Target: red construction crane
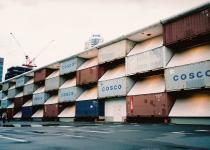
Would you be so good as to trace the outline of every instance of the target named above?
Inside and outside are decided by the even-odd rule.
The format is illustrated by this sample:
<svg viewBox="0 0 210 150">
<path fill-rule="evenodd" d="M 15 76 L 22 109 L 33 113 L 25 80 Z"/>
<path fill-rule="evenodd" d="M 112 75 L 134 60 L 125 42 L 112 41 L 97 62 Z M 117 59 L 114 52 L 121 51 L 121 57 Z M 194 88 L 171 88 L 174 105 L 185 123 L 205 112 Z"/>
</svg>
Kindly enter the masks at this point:
<svg viewBox="0 0 210 150">
<path fill-rule="evenodd" d="M 41 54 L 42 53 L 55 41 L 53 40 L 51 40 L 45 47 L 44 46 L 32 60 L 29 56 L 30 55 L 27 55 L 22 46 L 15 36 L 14 35 L 13 33 L 10 33 L 11 36 L 18 46 L 23 52 L 25 57 L 25 63 L 21 65 L 26 67 L 29 68 L 33 68 L 38 66 L 35 64 L 35 61 Z"/>
</svg>

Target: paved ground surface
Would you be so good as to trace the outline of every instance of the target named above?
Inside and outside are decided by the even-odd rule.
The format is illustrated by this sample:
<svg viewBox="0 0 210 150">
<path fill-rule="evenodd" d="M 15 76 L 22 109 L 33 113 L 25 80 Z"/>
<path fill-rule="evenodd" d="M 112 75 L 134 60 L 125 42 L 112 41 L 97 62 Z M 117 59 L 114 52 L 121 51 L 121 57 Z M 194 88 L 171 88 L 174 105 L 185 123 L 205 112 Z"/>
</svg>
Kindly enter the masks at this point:
<svg viewBox="0 0 210 150">
<path fill-rule="evenodd" d="M 89 123 L 63 123 L 47 122 L 43 123 L 37 122 L 11 122 L 7 123 L 6 127 L 0 127 L 0 150 L 11 150 L 15 149 L 22 150 L 33 150 L 37 149 L 46 150 L 64 150 L 62 149 L 75 150 L 81 149 L 88 150 L 102 150 L 106 149 L 111 150 L 165 150 L 171 149 L 170 150 L 176 149 L 177 150 L 188 149 L 192 150 L 205 149 L 210 149 L 210 126 L 200 126 L 178 125 L 168 124 L 170 125 L 158 124 L 111 124 Z"/>
</svg>

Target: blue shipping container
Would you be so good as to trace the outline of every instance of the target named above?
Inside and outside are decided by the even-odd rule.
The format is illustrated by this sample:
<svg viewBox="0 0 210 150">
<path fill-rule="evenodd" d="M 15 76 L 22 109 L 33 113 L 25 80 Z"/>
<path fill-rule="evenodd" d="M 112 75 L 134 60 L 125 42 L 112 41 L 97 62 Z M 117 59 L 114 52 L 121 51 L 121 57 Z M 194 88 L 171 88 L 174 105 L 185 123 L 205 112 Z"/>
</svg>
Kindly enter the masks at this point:
<svg viewBox="0 0 210 150">
<path fill-rule="evenodd" d="M 22 118 L 31 118 L 31 117 L 33 114 L 33 110 L 31 106 L 27 106 L 29 107 L 22 107 Z"/>
<path fill-rule="evenodd" d="M 97 100 L 87 100 L 83 101 L 77 101 L 76 104 L 76 117 L 95 117 L 104 116 L 104 101 L 100 100 L 99 101 Z"/>
</svg>

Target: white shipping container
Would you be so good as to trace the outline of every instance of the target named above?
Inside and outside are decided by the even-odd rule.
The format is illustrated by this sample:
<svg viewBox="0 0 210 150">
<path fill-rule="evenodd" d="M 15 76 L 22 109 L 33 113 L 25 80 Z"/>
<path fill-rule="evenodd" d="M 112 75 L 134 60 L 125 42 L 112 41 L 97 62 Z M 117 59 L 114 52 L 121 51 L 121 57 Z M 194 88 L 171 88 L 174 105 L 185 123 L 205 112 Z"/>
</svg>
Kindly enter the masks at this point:
<svg viewBox="0 0 210 150">
<path fill-rule="evenodd" d="M 175 103 L 172 108 L 170 112 L 169 117 L 209 117 L 210 115 L 210 94 L 208 93 L 197 93 L 189 96 L 180 96 L 176 99 Z"/>
<path fill-rule="evenodd" d="M 210 61 L 203 61 L 205 62 L 200 62 L 177 67 L 169 68 L 165 70 L 166 88 L 167 91 L 172 91 L 184 89 L 198 89 L 204 87 L 208 88 L 209 86 L 210 88 Z"/>
<path fill-rule="evenodd" d="M 25 76 L 23 76 L 16 79 L 16 87 L 20 87 L 24 86 L 24 85 L 29 79 L 29 77 Z"/>
<path fill-rule="evenodd" d="M 99 49 L 98 56 L 98 60 L 100 65 L 101 64 L 107 62 L 109 62 L 117 59 L 124 58 L 130 51 L 133 47 L 134 47 L 135 43 L 128 40 L 123 40 L 119 42 L 117 42 L 115 43 L 104 47 Z"/>
<path fill-rule="evenodd" d="M 14 85 L 8 89 L 8 98 L 14 98 L 18 92 L 16 88 L 15 89 L 15 85 Z"/>
<path fill-rule="evenodd" d="M 3 97 L 2 91 L 1 90 L 0 93 L 0 101 Z"/>
<path fill-rule="evenodd" d="M 110 80 L 102 81 L 98 82 L 98 92 L 99 98 L 112 97 L 126 96 L 127 94 L 134 84 L 134 81 L 131 79 L 127 77 L 123 77 L 119 78 Z"/>
<path fill-rule="evenodd" d="M 171 50 L 163 46 L 156 48 L 152 50 L 150 50 L 137 54 L 126 57 L 126 74 L 129 75 L 133 75 L 133 74 L 146 72 L 154 70 L 164 69 L 171 58 L 173 54 Z M 133 49 L 138 49 L 138 45 Z"/>
<path fill-rule="evenodd" d="M 9 82 L 4 82 L 2 85 L 2 91 L 7 91 L 8 90 L 10 85 Z"/>
<path fill-rule="evenodd" d="M 60 75 L 62 75 L 70 73 L 76 71 L 80 65 L 84 62 L 84 60 L 80 58 L 71 58 L 68 60 L 66 60 L 61 63 L 60 68 Z"/>
<path fill-rule="evenodd" d="M 131 79 L 127 77 L 125 77 L 125 65 L 123 64 L 120 65 L 112 69 L 110 69 L 99 79 L 98 86 L 98 94 L 99 98 L 111 97 L 122 96 L 126 96 L 126 95 L 132 87 L 134 85 L 134 81 Z"/>
<path fill-rule="evenodd" d="M 105 104 L 105 120 L 108 122 L 124 122 L 126 118 L 126 101 L 125 97 L 120 97 L 122 98 L 118 98 L 106 99 Z"/>
</svg>

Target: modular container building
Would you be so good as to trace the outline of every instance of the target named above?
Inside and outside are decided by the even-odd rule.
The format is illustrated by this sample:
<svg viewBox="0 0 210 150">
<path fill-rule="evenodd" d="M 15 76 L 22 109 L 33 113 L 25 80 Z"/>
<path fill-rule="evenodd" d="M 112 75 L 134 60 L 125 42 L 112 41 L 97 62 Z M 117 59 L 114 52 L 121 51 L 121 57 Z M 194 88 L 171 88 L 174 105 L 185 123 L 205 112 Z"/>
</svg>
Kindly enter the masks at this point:
<svg viewBox="0 0 210 150">
<path fill-rule="evenodd" d="M 0 91 L 0 101 L 3 97 L 3 93 L 4 92 Z"/>
<path fill-rule="evenodd" d="M 22 76 L 16 79 L 16 88 L 23 87 L 24 85 L 30 78 L 26 76 Z"/>
<path fill-rule="evenodd" d="M 64 78 L 60 77 L 59 74 L 59 70 L 54 71 L 52 74 L 50 74 L 45 80 L 45 91 L 58 90 L 59 88 L 64 82 L 65 81 Z"/>
<path fill-rule="evenodd" d="M 76 118 L 98 118 L 104 116 L 104 102 L 101 100 L 97 100 L 97 86 L 90 88 L 86 90 L 77 98 L 76 103 Z"/>
<path fill-rule="evenodd" d="M 206 88 L 210 87 L 210 45 L 204 45 L 202 46 L 197 47 L 184 51 L 185 52 L 176 53 L 171 60 L 167 66 L 167 69 L 165 70 L 166 86 L 167 91 L 175 91 L 185 89 L 193 89 Z"/>
<path fill-rule="evenodd" d="M 46 77 L 50 75 L 54 70 L 53 69 L 45 68 L 43 69 L 41 69 L 34 72 L 34 82 L 39 82 L 44 81 Z"/>
<path fill-rule="evenodd" d="M 135 44 L 134 42 L 127 40 L 124 40 L 111 44 L 99 49 L 98 56 L 98 58 L 99 64 L 103 64 L 104 63 L 113 61 L 119 59 L 126 57 L 126 56 L 134 46 Z"/>
<path fill-rule="evenodd" d="M 104 74 L 105 70 L 105 67 L 101 66 L 103 65 L 98 65 L 98 58 L 96 57 L 88 60 L 84 63 L 77 69 L 76 78 L 77 85 L 83 85 L 91 83 L 96 83 L 100 77 Z"/>
<path fill-rule="evenodd" d="M 125 76 L 125 66 L 126 65 L 122 64 L 118 66 L 108 70 L 99 80 L 98 85 L 98 94 L 99 98 L 115 97 L 126 96 L 129 91 L 132 87 L 134 83 L 134 81 L 130 78 Z"/>
<path fill-rule="evenodd" d="M 157 36 L 142 42 L 138 43 L 130 52 L 127 56 L 126 59 L 126 75 L 132 75 L 138 73 L 142 73 L 150 71 L 164 69 L 171 58 L 173 54 L 173 52 L 169 49 L 164 46 L 163 45 L 163 37 L 161 36 Z"/>
<path fill-rule="evenodd" d="M 71 73 L 76 71 L 80 65 L 84 62 L 84 59 L 77 57 L 73 57 L 75 58 L 71 58 L 62 62 L 61 61 L 60 68 L 60 75 L 63 75 Z"/>
<path fill-rule="evenodd" d="M 171 19 L 164 21 L 163 20 L 164 36 L 164 45 L 168 46 L 169 47 L 176 48 L 192 46 L 205 42 L 209 42 L 210 38 L 210 23 L 209 18 L 210 8 L 210 4 L 208 4 L 203 7 L 201 7 L 198 9 L 193 10 L 187 13 L 183 14 Z"/>
<path fill-rule="evenodd" d="M 32 101 L 32 99 L 30 99 L 25 103 L 23 104 L 22 108 L 21 112 L 22 110 L 22 118 L 25 119 L 30 119 L 33 114 Z"/>
<path fill-rule="evenodd" d="M 59 103 L 67 102 L 71 102 L 76 101 L 76 100 L 80 95 L 83 91 L 83 89 L 79 87 L 76 86 L 76 77 L 73 78 L 68 80 L 59 88 Z"/>
<path fill-rule="evenodd" d="M 108 122 L 125 122 L 126 120 L 126 98 L 124 97 L 117 97 L 119 98 L 115 98 L 105 99 L 105 121 Z"/>
<path fill-rule="evenodd" d="M 170 112 L 169 116 L 171 117 L 171 121 L 172 123 L 183 124 L 210 124 L 210 93 L 208 92 L 197 92 L 195 93 L 186 93 L 181 95 L 177 95 L 176 100 L 176 101 Z"/>
<path fill-rule="evenodd" d="M 43 105 L 45 102 L 50 96 L 48 93 L 45 93 L 45 89 L 43 85 L 42 87 L 39 88 L 34 92 L 32 102 L 33 105 Z"/>
<path fill-rule="evenodd" d="M 60 111 L 62 112 L 58 115 L 59 121 L 73 121 L 75 117 L 75 113 L 76 109 L 75 103 L 72 103 L 70 104 L 65 107 L 64 107 L 63 111 Z"/>
<path fill-rule="evenodd" d="M 44 107 L 44 117 L 47 118 L 57 118 L 59 114 L 62 110 L 62 105 L 59 105 L 58 103 L 58 99 L 59 99 L 57 95 L 54 95 L 52 96 L 45 102 Z"/>
<path fill-rule="evenodd" d="M 160 75 L 156 76 L 154 76 L 138 80 L 128 94 L 127 99 L 127 116 L 130 117 L 160 117 L 167 118 L 170 111 L 173 105 L 174 101 L 172 96 L 165 92 L 166 91 L 164 77 Z"/>
<path fill-rule="evenodd" d="M 33 79 L 29 80 L 29 81 L 25 83 L 24 88 L 24 97 L 25 95 L 29 95 L 33 94 L 33 92 L 37 90 L 38 86 L 35 84 L 34 83 L 34 79 Z"/>
<path fill-rule="evenodd" d="M 21 110 L 19 111 L 18 112 L 13 114 L 14 115 L 13 118 L 16 119 L 21 119 L 22 117 L 22 111 Z"/>
</svg>

